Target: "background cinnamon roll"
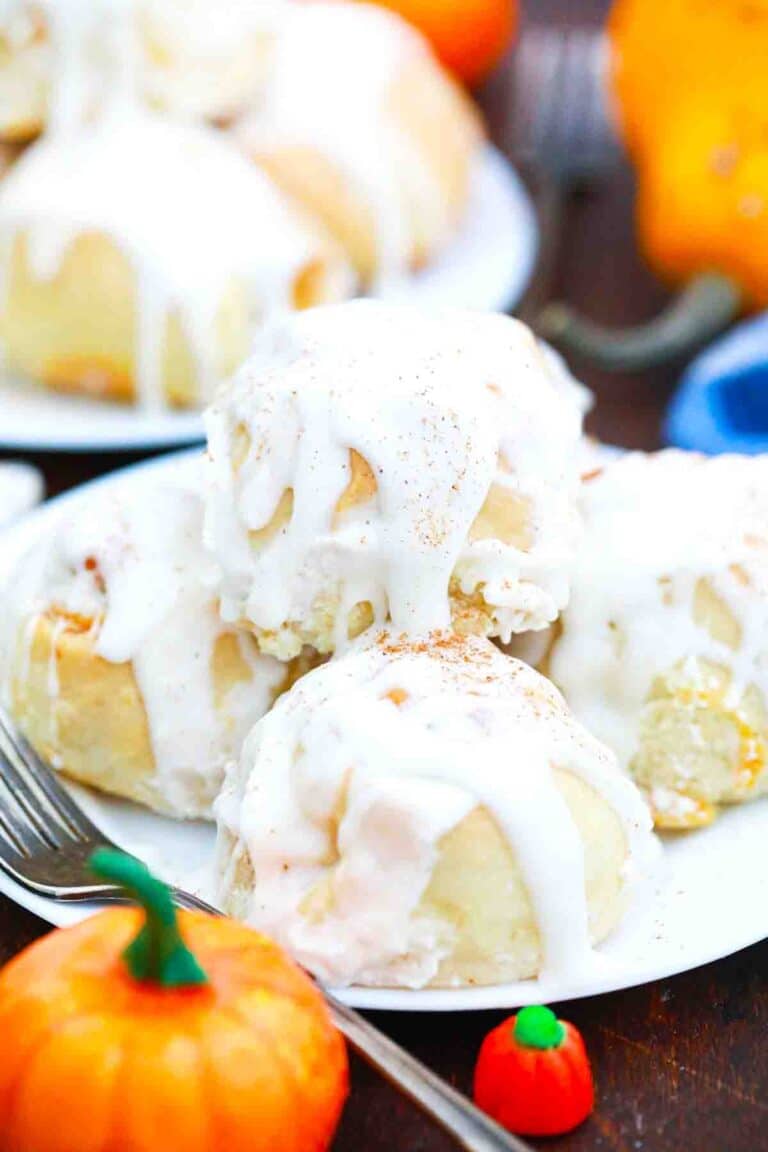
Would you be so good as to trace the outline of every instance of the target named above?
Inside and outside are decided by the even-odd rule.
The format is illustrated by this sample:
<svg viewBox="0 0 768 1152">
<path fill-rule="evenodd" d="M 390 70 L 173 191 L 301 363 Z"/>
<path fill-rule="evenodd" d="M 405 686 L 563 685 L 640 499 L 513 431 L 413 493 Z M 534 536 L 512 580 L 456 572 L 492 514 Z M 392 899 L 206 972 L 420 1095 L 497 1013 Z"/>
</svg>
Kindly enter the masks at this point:
<svg viewBox="0 0 768 1152">
<path fill-rule="evenodd" d="M 274 309 L 304 307 L 345 297 L 353 284 L 349 268 L 333 242 L 287 203 L 270 181 L 210 129 L 171 121 L 149 112 L 120 106 L 91 125 L 41 138 L 17 161 L 0 185 L 0 271 L 5 282 L 0 308 L 0 336 L 8 369 L 57 389 L 154 407 L 203 406 L 219 381 L 243 361 L 255 330 Z"/>
</svg>

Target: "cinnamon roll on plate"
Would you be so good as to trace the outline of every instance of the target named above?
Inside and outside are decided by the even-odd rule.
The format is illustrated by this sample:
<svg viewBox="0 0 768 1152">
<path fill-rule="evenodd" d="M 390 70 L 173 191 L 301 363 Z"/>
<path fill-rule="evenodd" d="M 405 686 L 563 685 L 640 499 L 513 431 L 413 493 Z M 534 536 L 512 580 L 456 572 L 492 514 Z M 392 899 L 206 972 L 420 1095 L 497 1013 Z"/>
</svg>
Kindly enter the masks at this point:
<svg viewBox="0 0 768 1152">
<path fill-rule="evenodd" d="M 109 497 L 96 497 L 84 514 L 62 520 L 20 563 L 4 593 L 3 637 L 0 645 L 3 697 L 16 721 L 42 755 L 70 778 L 180 818 L 210 817 L 226 761 L 238 755 L 243 737 L 302 666 L 287 666 L 260 654 L 251 636 L 221 623 L 210 583 L 210 565 L 201 546 L 202 511 L 199 496 L 190 488 L 160 484 Z"/>
<path fill-rule="evenodd" d="M 506 657 L 486 640 L 436 632 L 411 640 L 391 633 L 366 634 L 349 650 L 297 682 L 247 738 L 239 765 L 232 766 L 216 808 L 219 825 L 219 895 L 228 911 L 276 937 L 306 966 L 333 986 L 349 984 L 415 988 L 498 984 L 539 975 L 579 978 L 595 968 L 594 946 L 615 928 L 631 894 L 632 880 L 653 858 L 650 817 L 634 785 L 617 769 L 613 756 L 574 720 L 554 686 L 526 665 Z"/>
<path fill-rule="evenodd" d="M 549 670 L 580 719 L 615 751 L 649 798 L 657 826 L 686 830 L 711 823 L 722 805 L 746 801 L 768 790 L 768 457 L 704 456 L 667 450 L 654 455 L 632 454 L 611 464 L 584 485 L 586 530 L 560 632 L 549 658 Z"/>
<path fill-rule="evenodd" d="M 0 185 L 0 270 L 5 284 L 0 306 L 0 333 L 7 369 L 53 388 L 127 402 L 139 401 L 149 408 L 203 406 L 218 381 L 234 370 L 245 356 L 255 329 L 271 311 L 337 300 L 349 295 L 353 277 L 341 253 L 324 233 L 288 205 L 270 181 L 210 128 L 179 123 L 139 109 L 120 107 L 83 128 L 42 138 L 20 157 Z"/>
<path fill-rule="evenodd" d="M 288 660 L 308 644 L 324 654 L 336 649 L 377 621 L 414 634 L 445 627 L 509 639 L 511 633 L 545 627 L 565 605 L 578 530 L 576 457 L 581 427 L 581 409 L 527 328 L 502 315 L 414 309 L 362 301 L 311 310 L 275 323 L 261 334 L 246 365 L 220 390 L 207 416 L 210 465 L 206 519 L 206 541 L 219 567 L 223 618 L 251 629 L 263 651 Z"/>
</svg>

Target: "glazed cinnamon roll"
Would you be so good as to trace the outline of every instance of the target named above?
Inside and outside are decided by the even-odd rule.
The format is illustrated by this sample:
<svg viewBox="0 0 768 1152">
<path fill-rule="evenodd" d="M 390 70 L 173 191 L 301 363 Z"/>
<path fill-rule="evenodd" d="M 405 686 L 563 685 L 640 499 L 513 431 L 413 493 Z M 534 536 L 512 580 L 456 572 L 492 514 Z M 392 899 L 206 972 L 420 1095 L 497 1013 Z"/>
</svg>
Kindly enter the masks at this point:
<svg viewBox="0 0 768 1152">
<path fill-rule="evenodd" d="M 0 333 L 7 369 L 59 390 L 154 407 L 202 407 L 218 383 L 243 361 L 256 327 L 274 310 L 304 307 L 345 297 L 353 285 L 350 271 L 334 243 L 287 204 L 269 180 L 209 128 L 178 123 L 122 104 L 90 126 L 41 138 L 15 164 L 0 185 L 0 269 L 5 285 L 0 307 Z"/>
<path fill-rule="evenodd" d="M 220 623 L 210 583 L 210 567 L 201 546 L 201 506 L 198 494 L 186 488 L 154 484 L 125 497 L 97 499 L 84 516 L 65 520 L 22 561 L 3 597 L 2 684 L 6 705 L 36 748 L 63 773 L 73 779 L 177 817 L 210 817 L 226 761 L 238 755 L 243 737 L 303 666 L 286 666 L 260 654 L 251 636 Z"/>
<path fill-rule="evenodd" d="M 586 530 L 561 631 L 549 659 L 549 669 L 579 718 L 613 749 L 648 796 L 659 827 L 690 829 L 711 823 L 722 805 L 742 802 L 768 791 L 768 457 L 723 456 L 710 459 L 673 450 L 651 455 L 633 454 L 610 465 L 587 482 L 584 491 Z"/>
<path fill-rule="evenodd" d="M 413 640 L 387 633 L 363 636 L 348 652 L 300 680 L 255 727 L 218 800 L 220 897 L 229 911 L 280 940 L 299 960 L 328 983 L 420 988 L 492 984 L 545 974 L 574 979 L 589 973 L 596 960 L 592 948 L 615 928 L 630 896 L 632 881 L 654 857 L 649 815 L 635 787 L 618 771 L 613 756 L 573 719 L 555 687 L 526 665 L 506 657 L 485 640 L 437 632 Z"/>
<path fill-rule="evenodd" d="M 263 651 L 289 659 L 306 644 L 330 653 L 376 621 L 418 634 L 439 626 L 508 639 L 512 633 L 545 627 L 565 605 L 578 529 L 576 456 L 581 426 L 581 409 L 552 375 L 552 365 L 524 325 L 501 315 L 422 311 L 359 301 L 332 308 L 314 309 L 273 325 L 257 340 L 250 360 L 219 393 L 207 416 L 210 464 L 206 540 L 219 566 L 223 617 L 253 630 Z"/>
</svg>

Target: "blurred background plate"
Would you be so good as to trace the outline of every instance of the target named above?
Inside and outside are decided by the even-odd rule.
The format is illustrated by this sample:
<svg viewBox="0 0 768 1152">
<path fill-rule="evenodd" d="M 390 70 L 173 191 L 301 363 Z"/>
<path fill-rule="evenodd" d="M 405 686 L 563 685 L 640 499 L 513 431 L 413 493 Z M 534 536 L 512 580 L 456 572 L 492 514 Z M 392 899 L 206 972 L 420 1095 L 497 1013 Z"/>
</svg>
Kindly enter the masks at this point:
<svg viewBox="0 0 768 1152">
<path fill-rule="evenodd" d="M 537 232 L 534 212 L 525 189 L 509 162 L 495 149 L 488 146 L 477 168 L 463 231 L 435 264 L 416 275 L 390 296 L 399 302 L 435 306 L 452 306 L 501 311 L 510 310 L 518 302 L 530 278 L 537 250 Z M 45 388 L 11 380 L 0 383 L 0 449 L 43 451 L 114 451 L 144 449 L 193 443 L 203 438 L 200 413 L 162 411 L 154 413 L 53 393 Z"/>
<path fill-rule="evenodd" d="M 601 965 L 579 984 L 565 980 L 527 981 L 492 987 L 418 991 L 351 988 L 341 994 L 346 1001 L 359 1007 L 397 1011 L 455 1011 L 513 1007 L 532 1002 L 552 1002 L 604 993 L 661 979 L 726 956 L 768 936 L 768 904 L 765 899 L 765 875 L 768 868 L 768 838 L 765 833 L 766 799 L 727 810 L 712 827 L 687 835 L 667 836 L 659 872 L 633 903 L 618 931 L 599 950 Z M 212 826 L 172 821 L 123 801 L 78 788 L 72 788 L 95 822 L 120 845 L 145 859 L 159 874 L 210 899 L 210 882 L 215 836 Z M 98 489 L 118 490 L 150 483 L 192 467 L 202 457 L 197 451 L 179 453 L 126 469 L 77 489 L 31 513 L 4 534 L 0 561 L 0 584 L 22 551 L 63 514 L 71 515 L 91 500 Z M 49 922 L 60 925 L 71 923 L 93 910 L 90 906 L 59 904 L 30 895 L 0 873 L 0 891 Z"/>
</svg>

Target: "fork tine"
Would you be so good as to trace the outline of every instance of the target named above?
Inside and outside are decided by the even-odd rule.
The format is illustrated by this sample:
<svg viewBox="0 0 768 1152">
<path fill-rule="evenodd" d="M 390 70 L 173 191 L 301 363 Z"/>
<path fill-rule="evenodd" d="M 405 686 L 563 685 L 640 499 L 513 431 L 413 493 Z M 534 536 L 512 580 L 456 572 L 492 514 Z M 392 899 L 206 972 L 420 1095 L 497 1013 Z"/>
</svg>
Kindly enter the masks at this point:
<svg viewBox="0 0 768 1152">
<path fill-rule="evenodd" d="M 517 48 L 514 71 L 514 90 L 513 147 L 517 154 L 528 160 L 537 159 L 542 147 L 542 121 L 551 111 L 549 100 L 542 100 L 542 93 L 547 94 L 551 91 L 552 77 L 556 67 L 561 35 L 549 29 L 534 28 L 524 34 Z"/>
<path fill-rule="evenodd" d="M 609 42 L 605 33 L 601 33 L 592 40 L 589 64 L 592 84 L 590 108 L 590 121 L 595 139 L 594 144 L 600 156 L 605 160 L 618 159 L 621 151 L 618 147 L 617 130 L 610 82 L 611 60 L 611 51 Z"/>
<path fill-rule="evenodd" d="M 61 838 L 55 839 L 55 831 L 45 819 L 45 807 L 53 815 L 61 831 L 68 840 L 86 841 L 102 836 L 89 819 L 71 799 L 65 789 L 26 738 L 18 730 L 4 710 L 0 707 L 0 735 L 10 747 L 14 757 L 14 763 L 8 758 L 3 759 L 3 767 L 18 793 L 18 802 L 45 840 L 55 848 L 60 844 Z"/>
<path fill-rule="evenodd" d="M 514 111 L 511 139 L 515 155 L 523 164 L 532 164 L 543 176 L 564 180 L 581 180 L 610 167 L 620 154 L 609 111 L 605 81 L 607 58 L 607 43 L 604 35 L 588 27 L 574 28 L 546 26 L 533 28 L 523 33 L 517 52 L 514 82 Z"/>
<path fill-rule="evenodd" d="M 562 107 L 560 95 L 563 89 L 568 61 L 568 38 L 562 33 L 541 36 L 537 83 L 539 92 L 546 92 L 549 98 L 542 102 L 536 120 L 533 136 L 534 149 L 541 165 L 559 167 L 562 151 L 558 145 L 561 134 L 561 121 Z"/>
<path fill-rule="evenodd" d="M 26 821 L 29 828 L 33 831 L 41 845 L 55 849 L 61 840 L 56 825 L 51 823 L 50 814 L 46 815 L 41 795 L 34 790 L 19 772 L 15 759 L 3 741 L 0 745 L 0 770 L 3 785 L 10 798 L 10 802 Z"/>
<path fill-rule="evenodd" d="M 578 166 L 582 161 L 576 150 L 581 150 L 582 144 L 581 136 L 584 131 L 586 118 L 585 105 L 585 95 L 589 82 L 589 76 L 582 57 L 582 38 L 578 29 L 570 30 L 564 41 L 556 97 L 552 102 L 556 109 L 554 120 L 553 134 L 555 141 L 553 148 L 556 155 Z"/>
<path fill-rule="evenodd" d="M 22 825 L 17 817 L 13 815 L 12 804 L 6 803 L 4 797 L 0 802 L 0 844 L 3 844 L 4 851 L 0 851 L 0 857 L 7 853 L 8 849 L 17 856 L 29 859 L 37 849 L 48 847 L 32 833 L 28 824 Z"/>
</svg>

